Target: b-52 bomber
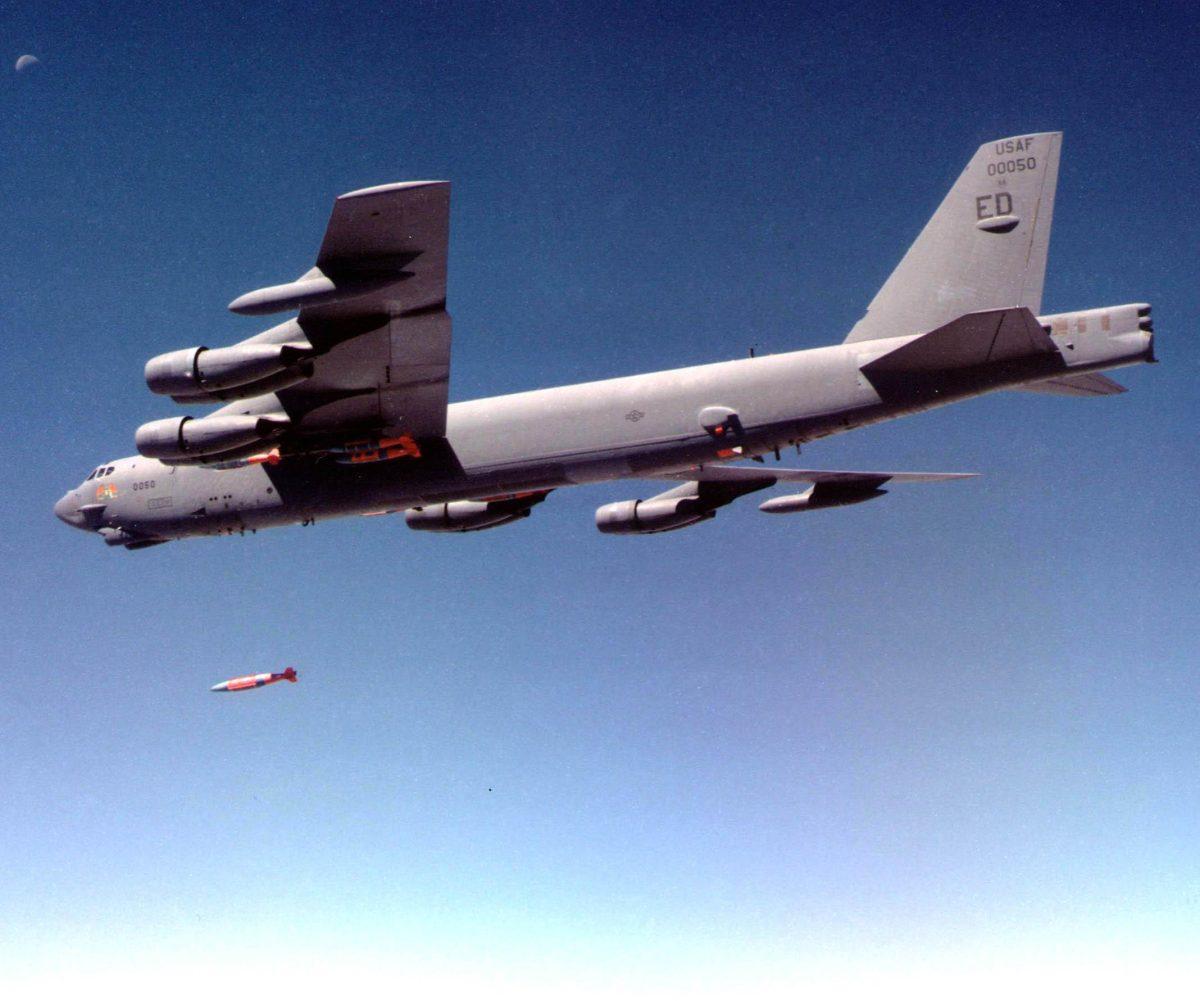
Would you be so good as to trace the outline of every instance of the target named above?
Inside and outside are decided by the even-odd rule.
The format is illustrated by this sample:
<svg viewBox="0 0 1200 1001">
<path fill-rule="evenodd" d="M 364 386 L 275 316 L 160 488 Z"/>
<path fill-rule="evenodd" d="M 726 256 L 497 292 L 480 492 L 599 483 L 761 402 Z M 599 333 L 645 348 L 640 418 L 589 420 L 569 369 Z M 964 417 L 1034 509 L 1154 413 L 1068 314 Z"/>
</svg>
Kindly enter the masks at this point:
<svg viewBox="0 0 1200 1001">
<path fill-rule="evenodd" d="M 156 356 L 144 368 L 149 389 L 187 406 L 225 404 L 209 414 L 152 420 L 135 432 L 138 455 L 105 463 L 57 502 L 54 513 L 67 524 L 99 534 L 110 545 L 138 549 L 185 537 L 230 534 L 333 517 L 403 511 L 410 528 L 439 532 L 475 531 L 519 521 L 556 488 L 617 479 L 664 480 L 676 484 L 652 497 L 602 505 L 595 514 L 603 533 L 640 534 L 674 530 L 703 521 L 742 495 L 781 484 L 805 483 L 807 490 L 766 500 L 761 511 L 787 513 L 852 504 L 880 496 L 888 483 L 945 480 L 969 474 L 793 470 L 761 461 L 782 448 L 1003 389 L 1098 397 L 1123 391 L 1099 371 L 1154 360 L 1150 305 L 1136 303 L 1039 316 L 1062 134 L 1041 132 L 982 145 L 843 344 L 448 404 L 451 320 L 445 305 L 450 184 L 442 181 L 401 182 L 354 191 L 337 198 L 314 267 L 295 281 L 249 292 L 229 304 L 234 313 L 258 316 L 298 310 L 298 315 L 230 347 L 191 347 Z"/>
</svg>

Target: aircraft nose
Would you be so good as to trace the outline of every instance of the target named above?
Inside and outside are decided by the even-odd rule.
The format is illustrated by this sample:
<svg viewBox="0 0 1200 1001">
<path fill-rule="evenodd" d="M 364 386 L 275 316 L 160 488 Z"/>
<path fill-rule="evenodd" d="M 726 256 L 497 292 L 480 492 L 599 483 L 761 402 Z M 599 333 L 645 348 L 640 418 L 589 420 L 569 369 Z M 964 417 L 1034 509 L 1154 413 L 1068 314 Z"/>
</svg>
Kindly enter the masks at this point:
<svg viewBox="0 0 1200 1001">
<path fill-rule="evenodd" d="M 73 527 L 83 528 L 83 521 L 72 493 L 68 492 L 54 504 L 54 515 L 65 523 Z"/>
</svg>

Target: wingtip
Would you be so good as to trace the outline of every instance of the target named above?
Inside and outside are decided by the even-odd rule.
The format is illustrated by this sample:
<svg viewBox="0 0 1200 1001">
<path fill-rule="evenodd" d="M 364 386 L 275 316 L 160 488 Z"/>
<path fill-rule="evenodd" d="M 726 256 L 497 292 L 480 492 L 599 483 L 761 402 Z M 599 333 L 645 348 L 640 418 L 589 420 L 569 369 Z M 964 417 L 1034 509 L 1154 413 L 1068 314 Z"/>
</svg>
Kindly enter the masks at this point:
<svg viewBox="0 0 1200 1001">
<path fill-rule="evenodd" d="M 983 474 L 976 472 L 923 473 L 908 473 L 902 472 L 893 474 L 892 478 L 897 482 L 930 483 L 978 478 Z"/>
</svg>

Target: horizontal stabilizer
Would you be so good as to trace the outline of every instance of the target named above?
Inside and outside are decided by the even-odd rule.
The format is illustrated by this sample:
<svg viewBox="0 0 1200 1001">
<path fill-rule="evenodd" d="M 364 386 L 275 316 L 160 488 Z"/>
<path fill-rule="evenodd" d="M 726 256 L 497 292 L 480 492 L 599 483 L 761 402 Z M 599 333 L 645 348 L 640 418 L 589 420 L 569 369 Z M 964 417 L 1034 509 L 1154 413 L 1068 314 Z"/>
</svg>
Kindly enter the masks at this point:
<svg viewBox="0 0 1200 1001">
<path fill-rule="evenodd" d="M 1027 307 L 1015 307 L 966 314 L 864 365 L 861 371 L 868 377 L 923 373 L 933 373 L 1029 358 L 1038 355 L 1059 355 L 1058 348 Z"/>
<path fill-rule="evenodd" d="M 1086 373 L 1061 377 L 1018 387 L 1021 391 L 1051 395 L 1078 397 L 1094 397 L 1120 394 L 1128 391 L 1124 386 L 1099 373 Z"/>
</svg>

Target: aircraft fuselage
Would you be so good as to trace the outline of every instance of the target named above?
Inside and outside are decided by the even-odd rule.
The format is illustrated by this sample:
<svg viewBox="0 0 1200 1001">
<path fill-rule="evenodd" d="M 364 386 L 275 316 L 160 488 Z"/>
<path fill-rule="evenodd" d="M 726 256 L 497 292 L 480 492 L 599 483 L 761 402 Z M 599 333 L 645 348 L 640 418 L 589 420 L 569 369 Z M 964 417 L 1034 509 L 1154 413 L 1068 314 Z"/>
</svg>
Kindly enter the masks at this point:
<svg viewBox="0 0 1200 1001">
<path fill-rule="evenodd" d="M 476 499 L 675 471 L 689 466 L 750 457 L 1000 389 L 1015 388 L 1068 372 L 1075 374 L 1152 360 L 1152 334 L 1133 326 L 1085 321 L 1105 309 L 1038 319 L 1052 334 L 1058 353 L 939 373 L 895 391 L 864 374 L 863 367 L 918 337 L 875 339 L 450 404 L 445 441 L 424 443 L 421 457 L 354 465 L 303 459 L 225 469 L 168 464 L 138 455 L 116 461 L 59 500 L 54 512 L 69 525 L 102 533 L 111 544 L 147 543 L 187 537 L 230 534 L 335 517 L 391 512 L 447 501 Z M 734 429 L 716 437 L 700 418 L 710 408 L 724 408 L 736 417 Z M 1138 307 L 1111 307 L 1114 313 Z"/>
</svg>

